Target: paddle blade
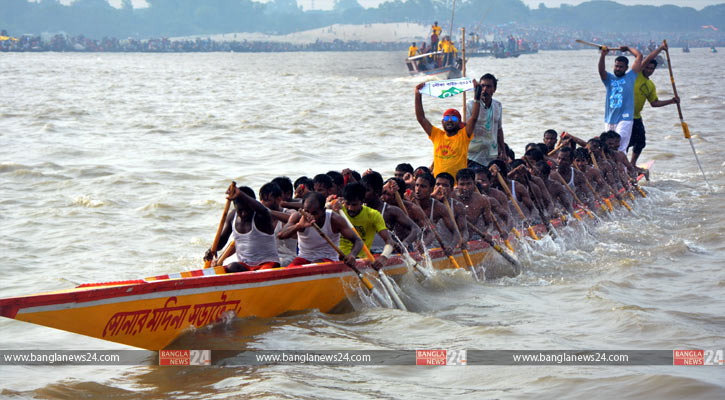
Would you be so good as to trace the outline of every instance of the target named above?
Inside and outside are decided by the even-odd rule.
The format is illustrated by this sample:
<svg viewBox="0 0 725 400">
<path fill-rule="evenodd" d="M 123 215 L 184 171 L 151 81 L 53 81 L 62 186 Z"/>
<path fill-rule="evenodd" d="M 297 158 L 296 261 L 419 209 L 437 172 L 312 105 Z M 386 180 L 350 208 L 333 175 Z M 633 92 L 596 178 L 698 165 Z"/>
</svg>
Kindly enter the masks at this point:
<svg viewBox="0 0 725 400">
<path fill-rule="evenodd" d="M 613 212 L 613 207 L 609 199 L 605 199 L 605 203 L 607 207 L 609 210 L 609 212 Z"/>
<path fill-rule="evenodd" d="M 528 231 L 531 237 L 535 240 L 539 240 L 539 238 L 536 234 L 532 227 L 530 225 L 528 228 Z"/>
<path fill-rule="evenodd" d="M 205 268 L 210 268 L 211 266 L 211 260 L 205 260 L 204 267 Z"/>
<path fill-rule="evenodd" d="M 449 256 L 449 259 L 452 264 L 453 264 L 456 269 L 460 269 L 461 268 L 459 264 L 458 264 L 456 260 L 453 256 Z"/>
<path fill-rule="evenodd" d="M 690 134 L 689 127 L 687 123 L 683 121 L 681 121 L 681 123 L 683 130 L 684 137 L 690 139 L 691 135 Z"/>
<path fill-rule="evenodd" d="M 507 247 L 513 254 L 514 250 L 509 240 L 505 240 L 504 242 Z"/>
<path fill-rule="evenodd" d="M 361 274 L 359 275 L 358 275 L 361 280 L 368 289 L 368 290 L 372 291 L 373 290 L 373 286 L 369 279 Z"/>
</svg>

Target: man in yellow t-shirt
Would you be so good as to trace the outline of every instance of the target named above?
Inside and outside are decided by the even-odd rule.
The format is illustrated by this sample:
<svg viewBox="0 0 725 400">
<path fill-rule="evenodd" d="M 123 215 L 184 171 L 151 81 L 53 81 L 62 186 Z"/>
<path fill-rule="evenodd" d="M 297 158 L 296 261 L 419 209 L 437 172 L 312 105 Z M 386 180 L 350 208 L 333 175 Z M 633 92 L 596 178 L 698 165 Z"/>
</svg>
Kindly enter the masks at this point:
<svg viewBox="0 0 725 400">
<path fill-rule="evenodd" d="M 641 112 L 645 104 L 645 100 L 649 102 L 652 107 L 662 107 L 671 104 L 679 103 L 679 97 L 676 96 L 669 100 L 662 101 L 658 99 L 655 85 L 649 78 L 654 72 L 657 66 L 656 56 L 663 50 L 667 48 L 664 43 L 659 47 L 650 53 L 642 62 L 642 70 L 637 76 L 634 85 L 634 109 L 632 133 L 628 147 L 633 147 L 631 159 L 631 164 L 636 167 L 637 160 L 646 144 L 645 130 L 641 116 Z"/>
<path fill-rule="evenodd" d="M 422 96 L 420 92 L 426 82 L 418 84 L 415 90 L 415 104 L 416 118 L 434 145 L 434 156 L 433 175 L 436 176 L 442 172 L 447 172 L 454 176 L 461 169 L 467 167 L 468 147 L 473 135 L 480 107 L 480 101 L 481 91 L 476 80 L 473 80 L 476 102 L 475 100 L 471 118 L 464 124 L 461 119 L 460 113 L 454 109 L 450 109 L 445 112 L 442 121 L 443 130 L 433 126 L 425 116 L 422 104 Z"/>
<path fill-rule="evenodd" d="M 341 209 L 342 216 L 348 220 L 355 229 L 365 245 L 369 250 L 372 246 L 374 237 L 376 233 L 384 240 L 386 244 L 383 252 L 373 265 L 376 270 L 383 266 L 388 257 L 392 253 L 393 247 L 393 240 L 388 230 L 384 220 L 382 214 L 376 210 L 363 205 L 365 198 L 366 190 L 364 186 L 358 182 L 354 182 L 345 186 L 343 193 L 343 206 Z M 352 250 L 353 243 L 347 239 L 341 237 L 340 242 L 340 248 L 343 252 L 348 253 Z M 366 258 L 365 250 L 361 250 L 356 257 L 361 258 Z"/>
<path fill-rule="evenodd" d="M 413 42 L 411 46 L 409 48 L 408 57 L 413 57 L 418 53 L 418 49 L 415 42 Z"/>
</svg>

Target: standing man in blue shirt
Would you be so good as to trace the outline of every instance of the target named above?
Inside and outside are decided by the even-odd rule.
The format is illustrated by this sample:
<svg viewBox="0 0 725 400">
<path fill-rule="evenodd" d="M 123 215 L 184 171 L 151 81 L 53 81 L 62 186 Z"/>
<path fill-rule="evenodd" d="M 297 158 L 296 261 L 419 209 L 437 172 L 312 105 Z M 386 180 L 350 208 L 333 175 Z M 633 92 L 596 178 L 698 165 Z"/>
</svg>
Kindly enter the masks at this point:
<svg viewBox="0 0 725 400">
<path fill-rule="evenodd" d="M 642 54 L 635 48 L 625 46 L 621 47 L 621 51 L 629 51 L 636 57 L 631 69 L 627 72 L 629 61 L 626 56 L 618 56 L 615 60 L 613 74 L 606 71 L 605 66 L 605 57 L 609 51 L 606 46 L 602 46 L 598 67 L 600 77 L 606 88 L 605 111 L 605 131 L 614 130 L 621 136 L 620 146 L 618 150 L 626 153 L 632 131 L 634 114 L 634 86 L 637 76 L 641 70 Z"/>
</svg>

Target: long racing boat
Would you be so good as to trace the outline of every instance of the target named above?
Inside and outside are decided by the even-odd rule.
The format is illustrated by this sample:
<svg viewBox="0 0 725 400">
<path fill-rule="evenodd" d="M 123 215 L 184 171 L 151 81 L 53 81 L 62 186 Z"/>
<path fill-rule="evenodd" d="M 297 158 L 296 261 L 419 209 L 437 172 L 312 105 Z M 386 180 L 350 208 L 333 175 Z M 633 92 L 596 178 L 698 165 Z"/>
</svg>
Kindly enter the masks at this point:
<svg viewBox="0 0 725 400">
<path fill-rule="evenodd" d="M 208 268 L 135 280 L 86 284 L 73 288 L 10 298 L 0 299 L 0 316 L 150 350 L 163 349 L 186 331 L 206 326 L 228 318 L 259 317 L 274 317 L 286 312 L 317 309 L 323 312 L 350 309 L 349 296 L 354 296 L 356 290 L 361 290 L 361 284 L 357 274 L 342 262 L 327 262 L 296 267 L 225 274 L 223 267 Z M 388 259 L 381 272 L 396 279 L 412 269 L 399 254 Z M 467 244 L 473 265 L 479 265 L 493 249 L 486 242 L 474 239 Z M 440 248 L 430 250 L 431 265 L 436 269 L 457 268 Z M 357 268 L 364 274 L 375 273 L 368 260 L 358 260 Z M 538 234 L 544 234 L 548 230 L 542 223 L 532 228 Z M 454 258 L 460 266 L 466 265 L 463 255 L 459 253 Z M 566 223 L 562 218 L 550 221 L 555 227 Z M 419 261 L 424 258 L 419 254 L 411 253 L 411 257 Z"/>
</svg>

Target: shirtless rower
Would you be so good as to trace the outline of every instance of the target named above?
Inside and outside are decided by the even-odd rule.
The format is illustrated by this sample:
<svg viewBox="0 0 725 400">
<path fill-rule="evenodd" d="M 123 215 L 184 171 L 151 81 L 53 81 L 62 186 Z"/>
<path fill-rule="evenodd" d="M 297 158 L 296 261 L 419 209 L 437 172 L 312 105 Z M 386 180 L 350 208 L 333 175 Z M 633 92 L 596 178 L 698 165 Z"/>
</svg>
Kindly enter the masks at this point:
<svg viewBox="0 0 725 400">
<path fill-rule="evenodd" d="M 599 138 L 592 138 L 586 143 L 586 147 L 590 154 L 590 159 L 592 154 L 593 155 L 598 168 L 604 179 L 616 192 L 622 187 L 622 184 L 614 169 L 615 168 L 612 163 L 604 158 L 601 142 Z"/>
<path fill-rule="evenodd" d="M 402 179 L 398 178 L 391 178 L 384 184 L 381 196 L 382 201 L 399 206 L 418 227 L 422 230 L 426 228 L 426 215 L 422 209 L 414 202 L 404 198 L 406 185 Z M 402 205 L 398 202 L 398 197 L 400 198 Z M 395 195 L 397 191 L 398 196 Z"/>
<path fill-rule="evenodd" d="M 592 162 L 587 148 L 579 148 L 575 151 L 574 164 L 578 170 L 584 173 L 589 182 L 597 193 L 597 198 L 606 198 L 610 192 L 608 186 L 605 182 L 600 171 L 589 164 Z"/>
<path fill-rule="evenodd" d="M 493 225 L 492 216 L 492 208 L 491 203 L 487 197 L 479 193 L 475 185 L 475 174 L 472 169 L 464 168 L 457 173 L 456 180 L 456 185 L 454 193 L 455 197 L 464 205 L 464 210 L 467 220 L 471 223 L 485 231 L 488 227 Z"/>
<path fill-rule="evenodd" d="M 451 240 L 447 243 L 443 243 L 443 250 L 447 256 L 453 255 L 453 250 L 458 240 L 453 223 L 448 214 L 448 212 L 444 205 L 431 197 L 432 192 L 435 184 L 435 178 L 430 174 L 424 174 L 416 179 L 415 190 L 415 197 L 414 202 L 423 210 L 433 227 L 428 226 L 429 229 L 434 229 L 438 221 L 442 219 L 449 233 Z M 426 243 L 430 243 L 432 233 L 426 237 Z"/>
<path fill-rule="evenodd" d="M 537 145 L 526 152 L 522 159 L 527 165 L 527 169 L 530 173 L 528 177 L 532 183 L 536 185 L 541 193 L 543 202 L 548 214 L 553 212 L 553 200 L 546 184 L 537 174 L 532 173 L 533 166 L 539 161 L 545 161 L 544 155 L 541 152 Z"/>
<path fill-rule="evenodd" d="M 490 172 L 487 168 L 479 169 L 474 169 L 475 175 L 475 180 L 482 194 L 488 198 L 492 208 L 498 218 L 502 220 L 503 226 L 507 229 L 511 227 L 512 223 L 510 208 L 508 206 L 508 199 L 505 193 L 496 188 L 491 185 L 491 181 L 492 177 Z"/>
<path fill-rule="evenodd" d="M 535 165 L 533 172 L 534 174 L 539 176 L 546 185 L 548 190 L 551 195 L 556 207 L 557 204 L 571 215 L 574 211 L 572 206 L 573 200 L 567 190 L 558 182 L 550 178 L 551 167 L 549 165 L 546 161 L 538 161 Z"/>
<path fill-rule="evenodd" d="M 518 186 L 525 188 L 537 212 L 533 215 L 539 215 L 542 219 L 544 221 L 548 220 L 553 210 L 553 205 L 545 186 L 543 190 L 531 177 L 526 164 L 522 159 L 515 159 L 510 165 L 511 171 L 508 175 L 509 178 L 516 181 Z"/>
<path fill-rule="evenodd" d="M 523 205 L 522 210 L 526 219 L 534 215 L 535 206 L 528 193 L 528 189 L 519 184 L 514 180 L 508 177 L 508 169 L 505 163 L 500 160 L 493 160 L 488 165 L 489 169 L 495 165 L 508 187 L 509 190 L 512 194 L 513 199 L 519 203 L 519 206 Z M 513 215 L 520 216 L 513 213 L 515 207 L 508 199 L 506 204 L 509 204 Z M 500 188 L 500 182 L 496 179 L 492 179 L 493 185 Z M 505 191 L 503 187 L 500 189 Z"/>
<path fill-rule="evenodd" d="M 338 253 L 328 244 L 312 226 L 314 222 L 320 227 L 321 231 L 327 235 L 335 245 L 339 244 L 341 236 L 353 243 L 352 248 L 343 260 L 348 266 L 356 266 L 356 256 L 362 248 L 363 242 L 348 225 L 342 217 L 331 210 L 325 210 L 325 198 L 322 194 L 315 192 L 310 192 L 303 198 L 303 209 L 292 214 L 287 224 L 277 235 L 278 239 L 288 239 L 296 235 L 299 249 L 298 256 L 286 267 L 294 267 L 307 264 L 323 262 L 337 261 L 339 257 Z"/>
<path fill-rule="evenodd" d="M 274 221 L 268 209 L 261 203 L 257 201 L 253 190 L 247 186 L 237 187 L 233 184 L 227 191 L 227 198 L 233 201 L 235 210 L 227 214 L 219 242 L 220 249 L 226 244 L 229 237 L 233 236 L 238 261 L 225 266 L 225 271 L 231 273 L 276 268 L 280 266 L 276 240 L 274 234 Z M 205 259 L 211 259 L 217 255 L 209 249 L 206 253 Z"/>
<path fill-rule="evenodd" d="M 434 189 L 430 196 L 441 202 L 447 202 L 453 213 L 458 230 L 460 232 L 461 236 L 457 245 L 465 246 L 465 244 L 468 240 L 468 235 L 467 218 L 464 204 L 452 196 L 455 180 L 453 176 L 446 172 L 441 172 L 436 178 Z"/>
<path fill-rule="evenodd" d="M 576 194 L 580 200 L 587 204 L 579 204 L 580 207 L 587 206 L 593 209 L 593 194 L 591 193 L 586 185 L 585 179 L 583 174 L 572 167 L 574 159 L 573 150 L 569 147 L 566 146 L 561 148 L 557 156 L 557 160 L 558 166 L 556 170 L 551 172 L 551 174 L 558 174 Z"/>
<path fill-rule="evenodd" d="M 362 183 L 366 190 L 365 197 L 365 205 L 376 210 L 382 215 L 387 227 L 396 234 L 406 249 L 420 236 L 421 231 L 417 224 L 407 216 L 405 212 L 395 205 L 395 202 L 389 203 L 382 200 L 383 184 L 382 176 L 376 172 L 372 172 L 362 177 Z"/>
</svg>

